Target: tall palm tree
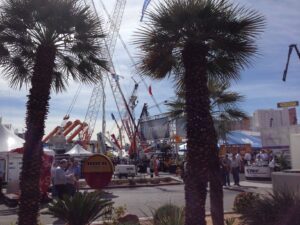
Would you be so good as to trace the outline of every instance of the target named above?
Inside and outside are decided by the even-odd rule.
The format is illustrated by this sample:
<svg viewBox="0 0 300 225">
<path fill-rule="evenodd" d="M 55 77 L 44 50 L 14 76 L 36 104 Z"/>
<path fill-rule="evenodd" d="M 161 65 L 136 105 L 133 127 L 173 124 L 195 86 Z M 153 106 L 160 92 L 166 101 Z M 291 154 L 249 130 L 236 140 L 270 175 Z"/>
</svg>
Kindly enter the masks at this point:
<svg viewBox="0 0 300 225">
<path fill-rule="evenodd" d="M 177 83 L 184 86 L 186 103 L 187 127 L 187 175 L 185 185 L 185 198 L 186 202 L 185 225 L 205 225 L 205 203 L 207 192 L 207 186 L 210 174 L 218 175 L 219 171 L 219 162 L 217 150 L 217 138 L 212 117 L 210 113 L 210 98 L 207 83 L 209 78 L 224 81 L 238 78 L 240 70 L 250 64 L 250 56 L 254 55 L 257 51 L 255 40 L 258 34 L 262 31 L 264 20 L 257 12 L 233 5 L 226 0 L 167 0 L 158 4 L 147 14 L 148 20 L 138 32 L 135 42 L 141 50 L 139 67 L 142 73 L 156 79 L 162 79 L 171 75 Z M 221 200 L 216 207 L 212 206 L 212 212 L 214 216 L 214 224 L 223 224 L 223 213 L 219 209 L 223 207 Z M 211 192 L 222 199 L 222 188 L 221 181 L 216 179 L 211 185 Z"/>
<path fill-rule="evenodd" d="M 210 112 L 213 118 L 215 130 L 219 139 L 226 140 L 226 135 L 230 130 L 230 122 L 233 121 L 247 118 L 247 115 L 242 110 L 238 108 L 238 103 L 243 100 L 244 96 L 234 92 L 228 90 L 230 86 L 229 82 L 222 83 L 215 80 L 209 80 L 208 85 L 210 96 Z M 209 180 L 211 191 L 210 197 L 211 213 L 215 224 L 218 224 L 218 220 L 221 224 L 221 219 L 223 216 L 223 199 L 222 192 L 220 188 L 221 177 L 217 170 L 210 170 Z M 185 116 L 185 106 L 186 104 L 184 90 L 180 89 L 177 93 L 177 98 L 174 100 L 166 104 L 169 109 L 169 115 L 175 119 L 179 117 Z"/>
<path fill-rule="evenodd" d="M 239 93 L 228 90 L 230 86 L 228 82 L 208 81 L 208 87 L 210 95 L 210 112 L 213 118 L 217 132 L 219 137 L 223 138 L 223 133 L 228 131 L 226 124 L 231 121 L 243 119 L 246 119 L 247 117 L 246 113 L 238 107 L 238 104 L 244 100 L 244 96 L 240 95 Z M 185 112 L 185 103 L 186 105 L 184 89 L 183 91 L 182 89 L 177 91 L 175 99 L 169 101 L 165 104 L 168 108 L 168 112 L 169 116 L 173 119 L 184 116 Z M 223 132 L 223 129 L 220 130 L 220 126 L 226 128 Z"/>
<path fill-rule="evenodd" d="M 4 70 L 3 76 L 10 81 L 10 86 L 20 88 L 25 85 L 30 87 L 27 104 L 25 141 L 22 170 L 20 180 L 20 186 L 21 192 L 18 225 L 36 225 L 40 198 L 39 183 L 41 166 L 42 146 L 42 138 L 44 134 L 45 122 L 48 114 L 51 89 L 56 92 L 65 90 L 69 79 L 90 84 L 97 82 L 101 77 L 99 70 L 105 67 L 105 61 L 100 58 L 101 48 L 98 43 L 103 37 L 98 20 L 85 6 L 77 0 L 5 0 L 1 3 L 0 14 L 0 63 Z"/>
</svg>

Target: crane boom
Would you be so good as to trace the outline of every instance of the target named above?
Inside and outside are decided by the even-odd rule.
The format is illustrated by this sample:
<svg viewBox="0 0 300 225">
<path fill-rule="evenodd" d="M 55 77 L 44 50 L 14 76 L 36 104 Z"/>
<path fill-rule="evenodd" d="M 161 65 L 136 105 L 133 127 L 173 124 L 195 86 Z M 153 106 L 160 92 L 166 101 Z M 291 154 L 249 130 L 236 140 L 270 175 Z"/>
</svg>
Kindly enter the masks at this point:
<svg viewBox="0 0 300 225">
<path fill-rule="evenodd" d="M 108 80 L 111 87 L 113 91 L 114 98 L 116 99 L 117 97 L 114 92 L 113 82 L 110 77 L 110 73 L 106 72 L 102 72 L 104 76 L 104 82 L 100 81 L 93 89 L 88 108 L 85 118 L 85 122 L 89 125 L 89 133 L 90 139 L 94 130 L 96 122 L 99 112 L 101 104 L 102 103 L 103 116 L 102 117 L 102 133 L 105 134 L 106 127 L 105 116 L 105 102 L 106 98 L 104 89 L 105 87 L 106 79 Z M 112 55 L 115 48 L 116 41 L 115 37 L 119 31 L 120 26 L 122 19 L 125 6 L 127 0 L 117 0 L 115 6 L 113 14 L 114 16 L 110 23 L 115 25 L 110 25 L 108 36 L 104 40 L 104 45 L 102 57 L 107 59 L 108 63 L 108 67 L 115 75 L 115 71 L 112 60 Z M 95 4 L 93 0 L 85 0 L 85 4 L 91 6 L 94 12 L 99 20 L 100 21 Z M 118 111 L 121 116 L 120 110 L 117 104 Z"/>
<path fill-rule="evenodd" d="M 117 35 L 119 39 L 120 40 L 122 45 L 130 59 L 133 66 L 136 67 L 136 65 L 137 65 L 134 59 L 126 45 L 125 42 L 122 37 L 120 33 L 117 33 Z M 103 0 L 100 0 L 104 10 L 108 18 L 109 18 L 110 24 L 116 28 L 118 27 L 118 24 L 114 23 L 113 19 L 112 18 L 108 12 L 102 1 Z M 154 96 L 152 94 L 150 95 L 152 99 L 155 104 L 155 106 L 161 114 L 162 112 L 162 111 Z M 145 80 L 143 76 L 140 76 L 140 78 L 146 89 L 149 87 Z M 137 68 L 136 69 L 136 71 L 138 71 Z M 125 5 L 124 6 L 125 8 Z"/>
<path fill-rule="evenodd" d="M 286 79 L 289 63 L 291 54 L 294 48 L 300 60 L 300 53 L 298 48 L 296 44 L 292 44 L 288 46 L 290 47 L 289 48 L 287 61 L 285 69 L 283 75 L 283 81 L 286 81 Z"/>
</svg>

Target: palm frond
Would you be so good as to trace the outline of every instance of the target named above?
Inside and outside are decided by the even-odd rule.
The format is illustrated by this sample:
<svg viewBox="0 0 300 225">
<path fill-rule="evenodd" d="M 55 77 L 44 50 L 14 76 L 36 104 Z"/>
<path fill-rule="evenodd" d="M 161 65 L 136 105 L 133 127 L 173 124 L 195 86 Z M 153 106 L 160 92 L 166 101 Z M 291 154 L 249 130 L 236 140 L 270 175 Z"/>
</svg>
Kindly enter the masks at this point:
<svg viewBox="0 0 300 225">
<path fill-rule="evenodd" d="M 101 193 L 96 192 L 92 192 L 88 193 L 89 192 L 80 193 L 82 192 L 78 192 L 72 197 L 66 196 L 61 200 L 54 200 L 54 202 L 49 204 L 47 213 L 61 219 L 71 225 L 75 225 L 90 224 L 94 221 L 108 213 L 108 210 L 113 203 L 109 200 L 104 199 Z"/>
<path fill-rule="evenodd" d="M 136 34 L 136 39 L 134 43 L 140 48 L 141 52 L 139 55 L 140 60 L 138 64 L 141 73 L 156 79 L 161 79 L 170 75 L 170 72 L 174 77 L 175 85 L 180 88 L 184 88 L 183 77 L 184 71 L 181 54 L 186 43 L 193 43 L 197 45 L 206 45 L 208 49 L 207 62 L 207 72 L 208 76 L 223 81 L 227 81 L 230 79 L 238 79 L 240 71 L 251 64 L 253 56 L 257 55 L 257 47 L 255 41 L 265 26 L 265 21 L 264 17 L 254 10 L 249 10 L 238 5 L 234 5 L 227 0 L 220 1 L 216 0 L 168 0 L 157 4 L 150 10 L 146 14 L 146 25 L 142 26 Z M 195 56 L 189 56 L 196 59 L 201 57 Z"/>
<path fill-rule="evenodd" d="M 54 91 L 61 91 L 65 89 L 68 84 L 68 79 L 72 78 L 77 81 L 82 81 L 86 83 L 94 83 L 101 79 L 101 74 L 96 71 L 102 68 L 107 70 L 105 60 L 101 57 L 102 47 L 101 41 L 104 37 L 99 19 L 83 3 L 77 0 L 16 0 L 6 0 L 1 3 L 0 12 L 1 12 L 0 21 L 0 65 L 5 68 L 5 73 L 4 77 L 8 79 L 13 87 L 22 87 L 30 82 L 36 58 L 36 54 L 38 46 L 45 45 L 53 45 L 56 49 L 55 67 L 52 78 L 52 87 Z"/>
</svg>

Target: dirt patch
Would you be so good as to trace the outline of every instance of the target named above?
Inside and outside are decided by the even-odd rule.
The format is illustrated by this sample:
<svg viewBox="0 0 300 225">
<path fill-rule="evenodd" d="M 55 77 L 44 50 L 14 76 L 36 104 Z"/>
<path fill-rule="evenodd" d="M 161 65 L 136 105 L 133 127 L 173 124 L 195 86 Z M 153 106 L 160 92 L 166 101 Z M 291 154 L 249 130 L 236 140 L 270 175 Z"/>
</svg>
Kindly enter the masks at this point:
<svg viewBox="0 0 300 225">
<path fill-rule="evenodd" d="M 224 215 L 225 219 L 234 218 L 235 218 L 235 221 L 233 225 L 239 225 L 239 215 L 237 214 L 232 213 L 228 213 Z M 145 221 L 140 221 L 140 224 L 143 225 L 153 225 L 152 220 L 143 220 Z M 206 216 L 206 219 L 207 225 L 213 225 L 212 223 L 211 216 Z"/>
</svg>

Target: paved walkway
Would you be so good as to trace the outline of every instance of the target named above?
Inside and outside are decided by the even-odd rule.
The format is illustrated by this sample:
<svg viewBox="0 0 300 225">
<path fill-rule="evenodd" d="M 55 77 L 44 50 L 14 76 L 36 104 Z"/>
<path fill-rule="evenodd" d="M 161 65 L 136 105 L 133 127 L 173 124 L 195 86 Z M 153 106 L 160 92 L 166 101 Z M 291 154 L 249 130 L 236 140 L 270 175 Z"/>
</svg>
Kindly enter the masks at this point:
<svg viewBox="0 0 300 225">
<path fill-rule="evenodd" d="M 106 190 L 110 193 L 111 199 L 115 202 L 116 206 L 122 206 L 127 205 L 128 212 L 135 214 L 142 217 L 145 216 L 144 211 L 147 215 L 151 215 L 150 209 L 156 208 L 167 202 L 172 202 L 177 205 L 184 206 L 184 185 L 182 185 L 155 187 L 133 188 L 112 189 Z M 226 211 L 232 211 L 233 202 L 236 195 L 240 192 L 247 192 L 266 193 L 272 191 L 272 187 L 271 182 L 255 181 L 246 181 L 241 173 L 241 178 L 240 187 L 232 185 L 229 187 L 224 187 L 224 206 Z M 16 220 L 17 208 L 8 208 L 4 205 L 0 205 L 0 225 L 9 225 Z M 63 225 L 63 222 L 46 215 L 42 215 L 42 223 L 46 225 Z M 171 174 L 165 173 L 160 173 L 160 177 L 172 177 L 172 178 L 182 182 L 181 178 Z M 207 200 L 206 209 L 209 213 L 210 206 Z"/>
</svg>

